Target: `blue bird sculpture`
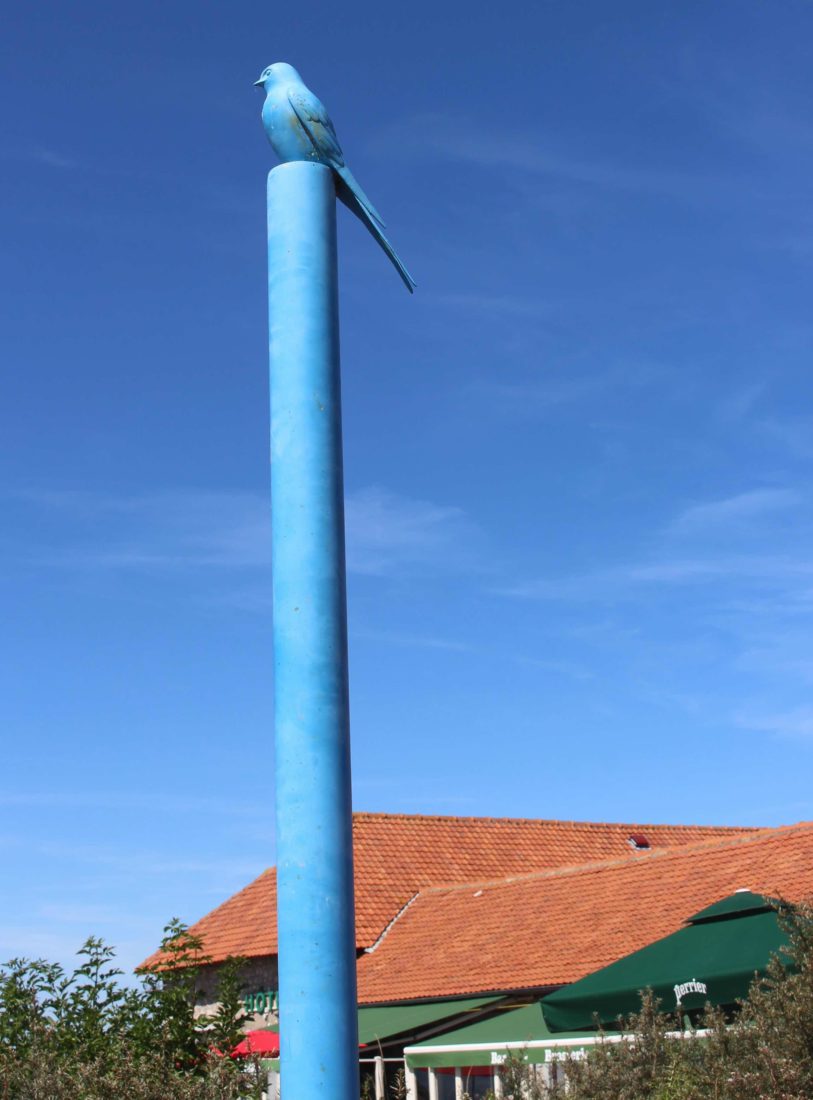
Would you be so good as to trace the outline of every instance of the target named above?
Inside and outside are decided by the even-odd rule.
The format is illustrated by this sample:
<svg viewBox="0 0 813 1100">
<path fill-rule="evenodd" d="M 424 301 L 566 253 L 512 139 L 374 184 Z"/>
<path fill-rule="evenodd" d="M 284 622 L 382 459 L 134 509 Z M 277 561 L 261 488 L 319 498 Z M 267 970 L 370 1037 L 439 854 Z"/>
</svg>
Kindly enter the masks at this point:
<svg viewBox="0 0 813 1100">
<path fill-rule="evenodd" d="M 266 97 L 262 112 L 263 123 L 272 148 L 283 163 L 293 161 L 314 161 L 327 165 L 333 170 L 337 195 L 364 224 L 388 256 L 411 294 L 416 284 L 383 232 L 385 223 L 346 165 L 333 124 L 323 104 L 307 87 L 298 73 L 291 65 L 280 62 L 268 66 L 254 84 L 264 89 Z"/>
</svg>

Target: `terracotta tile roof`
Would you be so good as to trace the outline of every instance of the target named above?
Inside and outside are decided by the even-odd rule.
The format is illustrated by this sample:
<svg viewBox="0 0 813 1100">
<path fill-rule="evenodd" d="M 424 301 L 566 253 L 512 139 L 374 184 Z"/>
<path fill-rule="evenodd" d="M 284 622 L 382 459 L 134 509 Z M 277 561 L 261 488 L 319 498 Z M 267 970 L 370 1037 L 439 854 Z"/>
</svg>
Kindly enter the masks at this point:
<svg viewBox="0 0 813 1100">
<path fill-rule="evenodd" d="M 506 880 L 430 888 L 420 892 L 374 949 L 359 960 L 359 1001 L 369 1003 L 556 986 L 574 981 L 585 974 L 678 929 L 691 914 L 742 887 L 793 901 L 813 896 L 813 822 L 584 866 L 521 876 Z"/>
<path fill-rule="evenodd" d="M 417 890 L 440 883 L 457 883 L 624 857 L 639 859 L 643 853 L 634 854 L 628 840 L 632 834 L 642 834 L 653 848 L 682 845 L 706 838 L 741 834 L 747 830 L 721 827 L 589 823 L 545 820 L 356 813 L 353 822 L 356 902 L 356 937 L 359 948 L 370 947 Z M 262 956 L 276 953 L 276 879 L 273 867 L 193 925 L 192 930 L 203 937 L 206 949 L 216 962 L 231 954 Z M 155 955 L 145 961 L 148 965 L 159 961 Z"/>
</svg>

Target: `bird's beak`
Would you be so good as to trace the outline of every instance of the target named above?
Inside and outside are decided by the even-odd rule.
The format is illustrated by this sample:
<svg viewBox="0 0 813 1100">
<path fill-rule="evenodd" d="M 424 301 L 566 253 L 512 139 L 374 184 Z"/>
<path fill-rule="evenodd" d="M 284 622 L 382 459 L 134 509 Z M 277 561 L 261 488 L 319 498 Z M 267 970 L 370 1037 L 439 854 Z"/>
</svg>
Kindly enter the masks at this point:
<svg viewBox="0 0 813 1100">
<path fill-rule="evenodd" d="M 253 83 L 255 87 L 262 86 L 264 85 L 265 81 L 263 77 L 262 77 Z"/>
</svg>

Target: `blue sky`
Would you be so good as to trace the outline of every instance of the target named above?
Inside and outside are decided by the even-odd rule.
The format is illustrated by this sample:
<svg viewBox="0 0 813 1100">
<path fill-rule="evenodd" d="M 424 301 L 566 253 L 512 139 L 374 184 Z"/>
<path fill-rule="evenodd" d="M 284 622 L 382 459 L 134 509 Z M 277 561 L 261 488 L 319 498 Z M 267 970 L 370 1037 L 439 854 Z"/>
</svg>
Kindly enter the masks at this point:
<svg viewBox="0 0 813 1100">
<path fill-rule="evenodd" d="M 119 945 L 125 966 L 143 958 L 172 914 L 193 921 L 274 860 L 263 176 L 274 161 L 259 124 L 260 96 L 250 84 L 271 60 L 292 61 L 330 109 L 352 169 L 386 218 L 396 246 L 420 284 L 413 300 L 357 221 L 340 210 L 344 392 L 355 805 L 362 810 L 771 825 L 810 817 L 813 738 L 812 384 L 813 130 L 809 55 L 813 10 L 808 2 L 520 3 L 316 4 L 297 10 L 258 4 L 45 2 L 8 11 L 1 45 L 7 109 L 0 151 L 2 418 L 2 692 L 0 959 L 23 953 L 66 959 L 91 931 Z"/>
</svg>

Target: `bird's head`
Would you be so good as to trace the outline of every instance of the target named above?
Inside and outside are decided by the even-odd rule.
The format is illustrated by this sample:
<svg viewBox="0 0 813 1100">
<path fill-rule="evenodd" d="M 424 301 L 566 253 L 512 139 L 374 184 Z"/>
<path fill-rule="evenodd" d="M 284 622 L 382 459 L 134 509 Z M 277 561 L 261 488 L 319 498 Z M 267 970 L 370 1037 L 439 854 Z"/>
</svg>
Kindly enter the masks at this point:
<svg viewBox="0 0 813 1100">
<path fill-rule="evenodd" d="M 265 87 L 278 81 L 301 81 L 301 77 L 293 67 L 283 62 L 277 62 L 265 68 L 261 74 L 258 80 L 254 82 L 254 86 L 266 88 Z"/>
</svg>

